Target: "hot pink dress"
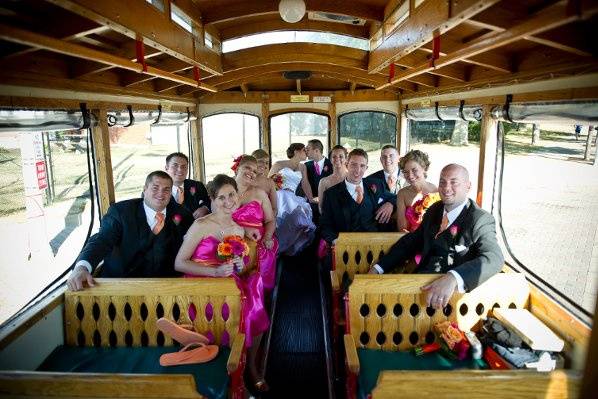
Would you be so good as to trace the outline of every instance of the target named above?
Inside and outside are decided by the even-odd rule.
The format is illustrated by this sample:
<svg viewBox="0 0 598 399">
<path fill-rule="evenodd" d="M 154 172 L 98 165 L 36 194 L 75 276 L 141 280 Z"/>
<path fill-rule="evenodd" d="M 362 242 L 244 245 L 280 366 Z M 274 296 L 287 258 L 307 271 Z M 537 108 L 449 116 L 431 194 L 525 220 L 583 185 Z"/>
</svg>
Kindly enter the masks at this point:
<svg viewBox="0 0 598 399">
<path fill-rule="evenodd" d="M 248 348 L 252 343 L 252 337 L 259 335 L 268 329 L 269 325 L 269 318 L 264 306 L 264 298 L 262 276 L 258 273 L 252 273 L 247 276 L 240 277 L 236 274 L 232 275 L 243 297 L 242 312 L 242 328 L 245 335 L 245 344 Z M 190 259 L 205 266 L 219 266 L 222 262 L 217 259 L 217 248 L 220 240 L 212 236 L 208 236 L 201 240 Z M 195 309 L 189 309 L 191 319 L 195 318 Z M 185 277 L 198 277 L 196 276 L 187 274 Z"/>
<path fill-rule="evenodd" d="M 264 288 L 270 290 L 274 288 L 276 273 L 276 257 L 278 250 L 278 240 L 273 236 L 272 238 L 274 243 L 272 249 L 267 249 L 264 245 L 261 239 L 257 244 L 258 269 L 263 281 Z M 233 220 L 239 225 L 243 227 L 251 227 L 259 229 L 261 235 L 263 238 L 264 230 L 264 213 L 260 203 L 257 201 L 250 201 L 237 209 L 232 216 Z"/>
</svg>

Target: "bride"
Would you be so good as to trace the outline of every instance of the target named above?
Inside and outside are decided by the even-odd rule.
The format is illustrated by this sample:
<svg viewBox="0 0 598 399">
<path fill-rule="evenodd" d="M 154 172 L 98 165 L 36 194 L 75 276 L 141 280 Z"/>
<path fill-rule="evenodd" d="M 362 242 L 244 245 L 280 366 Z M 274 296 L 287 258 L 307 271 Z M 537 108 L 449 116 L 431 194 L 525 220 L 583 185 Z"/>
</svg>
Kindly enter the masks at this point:
<svg viewBox="0 0 598 399">
<path fill-rule="evenodd" d="M 277 192 L 278 211 L 276 219 L 277 235 L 279 242 L 280 253 L 293 256 L 298 253 L 311 243 L 314 239 L 316 227 L 312 220 L 312 210 L 306 199 L 294 194 L 300 184 L 306 193 L 311 192 L 307 179 L 306 167 L 301 162 L 306 160 L 307 156 L 304 143 L 292 143 L 287 150 L 288 160 L 275 162 L 270 171 L 270 177 L 278 173 L 282 178 L 282 186 Z"/>
</svg>

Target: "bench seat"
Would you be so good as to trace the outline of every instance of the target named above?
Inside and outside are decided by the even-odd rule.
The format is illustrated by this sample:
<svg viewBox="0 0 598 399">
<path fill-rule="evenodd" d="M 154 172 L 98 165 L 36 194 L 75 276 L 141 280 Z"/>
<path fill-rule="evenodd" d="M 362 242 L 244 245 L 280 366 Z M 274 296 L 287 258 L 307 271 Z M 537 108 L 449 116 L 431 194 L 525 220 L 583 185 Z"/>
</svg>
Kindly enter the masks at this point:
<svg viewBox="0 0 598 399">
<path fill-rule="evenodd" d="M 227 397 L 230 379 L 227 372 L 227 363 L 230 353 L 230 348 L 221 346 L 217 357 L 211 361 L 206 363 L 166 367 L 159 366 L 159 357 L 163 354 L 179 351 L 179 346 L 158 347 L 77 347 L 61 345 L 54 350 L 39 367 L 37 371 L 80 373 L 113 373 L 166 375 L 177 374 L 191 374 L 194 378 L 197 390 L 200 394 L 208 398 L 222 399 Z"/>
<path fill-rule="evenodd" d="M 358 391 L 357 396 L 360 398 L 367 398 L 368 394 L 372 392 L 377 383 L 380 373 L 384 371 L 399 370 L 459 370 L 466 369 L 475 370 L 487 368 L 486 362 L 482 360 L 474 360 L 470 358 L 465 360 L 450 359 L 437 352 L 428 354 L 421 356 L 417 356 L 411 352 L 401 351 L 391 352 L 382 350 L 368 349 L 357 349 L 357 355 L 359 359 L 360 371 L 358 379 Z"/>
</svg>

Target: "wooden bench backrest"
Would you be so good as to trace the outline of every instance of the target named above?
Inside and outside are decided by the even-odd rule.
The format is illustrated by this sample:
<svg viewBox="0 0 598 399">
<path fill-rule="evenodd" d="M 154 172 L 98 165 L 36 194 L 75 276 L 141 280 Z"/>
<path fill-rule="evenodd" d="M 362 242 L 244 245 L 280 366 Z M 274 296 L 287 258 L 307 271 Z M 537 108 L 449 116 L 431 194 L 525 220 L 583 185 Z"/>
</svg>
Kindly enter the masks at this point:
<svg viewBox="0 0 598 399">
<path fill-rule="evenodd" d="M 514 273 L 501 273 L 494 276 L 483 284 L 466 294 L 454 294 L 446 308 L 441 312 L 426 307 L 426 299 L 420 288 L 441 276 L 437 274 L 408 275 L 404 274 L 390 275 L 357 275 L 349 288 L 348 294 L 349 332 L 353 337 L 357 348 L 393 350 L 406 350 L 418 345 L 431 342 L 437 338 L 432 330 L 435 323 L 447 320 L 457 321 L 462 330 L 475 330 L 480 319 L 486 316 L 493 307 L 527 308 L 529 299 L 529 285 L 522 274 Z"/>
<path fill-rule="evenodd" d="M 105 279 L 99 278 L 95 287 L 76 292 L 69 291 L 65 292 L 65 324 L 66 344 L 72 346 L 149 346 L 172 345 L 172 339 L 163 335 L 156 327 L 156 320 L 162 316 L 182 324 L 193 324 L 196 330 L 213 336 L 216 343 L 221 344 L 223 336 L 228 335 L 228 340 L 231 345 L 239 330 L 241 306 L 240 291 L 232 278 L 174 278 L 140 279 Z M 190 321 L 189 308 L 194 307 L 196 316 L 194 321 Z"/>
<path fill-rule="evenodd" d="M 399 392 L 402 399 L 417 399 L 429 397 L 452 399 L 468 398 L 472 399 L 493 398 L 566 398 L 573 399 L 578 397 L 581 384 L 581 375 L 572 371 L 559 370 L 548 373 L 523 370 L 502 370 L 498 371 L 480 370 L 454 370 L 450 371 L 383 371 L 378 378 L 378 383 L 372 394 L 372 399 L 385 399 L 396 398 Z"/>
<path fill-rule="evenodd" d="M 355 274 L 363 274 L 368 272 L 370 266 L 387 252 L 393 244 L 397 242 L 405 233 L 339 233 L 338 239 L 334 247 L 334 262 L 333 266 L 339 282 L 343 282 L 343 276 L 346 272 L 349 281 L 353 280 Z"/>
</svg>

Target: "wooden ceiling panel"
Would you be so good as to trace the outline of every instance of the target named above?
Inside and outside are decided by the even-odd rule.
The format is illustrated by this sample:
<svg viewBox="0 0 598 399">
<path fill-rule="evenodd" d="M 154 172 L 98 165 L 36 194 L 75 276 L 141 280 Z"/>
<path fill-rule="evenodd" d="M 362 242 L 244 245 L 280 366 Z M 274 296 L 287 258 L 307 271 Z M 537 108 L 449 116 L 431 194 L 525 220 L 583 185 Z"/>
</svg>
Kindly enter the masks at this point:
<svg viewBox="0 0 598 399">
<path fill-rule="evenodd" d="M 213 0 L 209 1 L 202 1 L 198 3 L 202 15 L 202 19 L 205 24 L 214 24 L 234 20 L 241 21 L 246 17 L 258 15 L 278 15 L 278 8 L 279 0 L 240 1 L 236 0 L 228 1 L 224 0 Z M 379 21 L 383 20 L 384 6 L 376 6 L 371 2 L 367 2 L 356 0 L 330 0 L 326 1 L 316 0 L 305 0 L 307 11 L 315 11 L 328 12 L 352 16 L 368 20 Z"/>
<path fill-rule="evenodd" d="M 222 41 L 234 38 L 265 32 L 288 30 L 314 31 L 321 32 L 330 32 L 349 36 L 369 39 L 369 24 L 365 24 L 364 26 L 330 22 L 314 21 L 305 18 L 301 21 L 293 24 L 288 23 L 284 21 L 277 15 L 268 14 L 266 15 L 253 16 L 242 19 L 242 22 L 235 20 L 223 22 L 216 25 L 219 32 L 219 36 Z"/>
</svg>

